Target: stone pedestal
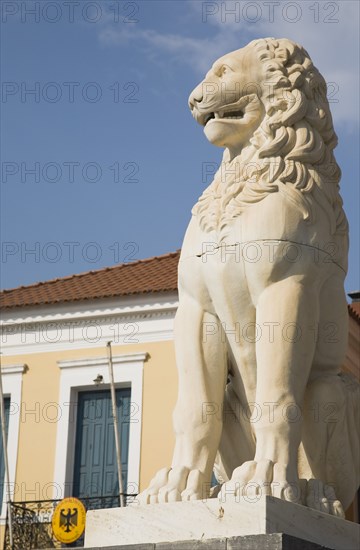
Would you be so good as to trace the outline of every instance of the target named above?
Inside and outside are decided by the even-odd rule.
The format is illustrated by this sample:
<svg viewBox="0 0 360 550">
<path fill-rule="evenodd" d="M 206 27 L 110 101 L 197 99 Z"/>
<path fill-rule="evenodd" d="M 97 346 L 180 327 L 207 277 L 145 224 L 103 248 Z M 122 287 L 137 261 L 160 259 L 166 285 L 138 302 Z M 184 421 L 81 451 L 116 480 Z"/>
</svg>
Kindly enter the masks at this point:
<svg viewBox="0 0 360 550">
<path fill-rule="evenodd" d="M 253 535 L 242 537 L 211 539 L 200 541 L 187 541 L 169 542 L 153 544 L 127 545 L 119 545 L 108 547 L 94 547 L 86 549 L 88 550 L 333 550 L 326 547 L 284 534 L 280 533 L 265 535 Z"/>
<path fill-rule="evenodd" d="M 237 502 L 226 502 L 220 505 L 217 499 L 170 503 L 142 506 L 134 505 L 121 509 L 92 510 L 87 513 L 85 543 L 86 548 L 100 548 L 112 547 L 117 549 L 140 550 L 189 550 L 193 549 L 232 550 L 238 549 L 245 550 L 261 549 L 278 550 L 317 550 L 321 548 L 336 550 L 354 550 L 360 548 L 360 526 L 355 524 L 303 506 L 283 501 L 274 497 L 264 496 L 253 502 L 241 499 Z M 313 543 L 306 547 L 304 543 Z M 296 539 L 301 542 L 300 547 Z M 286 539 L 285 535 L 291 536 Z"/>
</svg>

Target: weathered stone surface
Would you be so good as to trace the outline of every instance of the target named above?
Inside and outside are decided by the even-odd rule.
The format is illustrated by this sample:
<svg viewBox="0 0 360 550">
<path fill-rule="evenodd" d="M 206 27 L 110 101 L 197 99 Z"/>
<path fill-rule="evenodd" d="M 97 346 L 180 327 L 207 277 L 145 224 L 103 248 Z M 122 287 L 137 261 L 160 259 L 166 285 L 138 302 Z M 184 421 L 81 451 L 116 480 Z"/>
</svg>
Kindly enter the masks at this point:
<svg viewBox="0 0 360 550">
<path fill-rule="evenodd" d="M 209 548 L 199 546 L 199 541 L 204 544 L 212 544 L 211 539 L 231 539 L 230 544 L 235 544 L 233 537 L 282 533 L 337 550 L 353 550 L 360 546 L 360 525 L 296 504 L 272 497 L 265 496 L 252 503 L 241 499 L 237 502 L 231 499 L 220 506 L 218 499 L 199 500 L 151 505 L 88 511 L 85 539 L 85 547 L 105 547 L 119 543 L 136 545 L 137 549 L 142 544 L 177 543 L 179 549 L 191 547 L 202 549 Z"/>
<path fill-rule="evenodd" d="M 197 541 L 181 541 L 139 545 L 121 545 L 102 547 L 97 547 L 87 548 L 87 550 L 334 550 L 331 548 L 327 547 L 281 533 L 276 533 L 265 535 L 253 535 L 241 537 L 234 537 L 227 539 L 213 539 Z"/>
<path fill-rule="evenodd" d="M 156 550 L 227 550 L 227 541 L 226 537 L 221 539 L 211 539 L 196 541 L 181 541 L 158 543 L 155 546 Z"/>
<path fill-rule="evenodd" d="M 102 547 L 96 546 L 98 547 L 87 548 L 87 550 L 101 550 L 105 549 L 106 550 L 155 550 L 156 546 L 155 544 L 138 544 L 134 545 L 126 545 L 106 546 L 107 547 L 101 546 Z"/>
<path fill-rule="evenodd" d="M 227 540 L 226 550 L 304 550 L 332 550 L 332 549 L 301 539 L 280 533 L 274 533 L 276 534 L 260 535 L 254 535 L 243 537 L 234 537 Z"/>
</svg>

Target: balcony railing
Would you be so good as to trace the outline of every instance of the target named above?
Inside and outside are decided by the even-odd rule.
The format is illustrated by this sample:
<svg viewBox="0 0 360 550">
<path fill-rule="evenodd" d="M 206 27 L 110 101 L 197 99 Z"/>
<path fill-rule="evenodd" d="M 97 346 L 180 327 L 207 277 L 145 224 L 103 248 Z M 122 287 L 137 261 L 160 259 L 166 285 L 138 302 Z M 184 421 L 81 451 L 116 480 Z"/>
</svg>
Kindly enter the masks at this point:
<svg viewBox="0 0 360 550">
<path fill-rule="evenodd" d="M 60 500 L 44 500 L 40 501 L 30 501 L 11 503 L 13 534 L 13 547 L 10 546 L 9 536 L 8 519 L 6 524 L 5 543 L 5 550 L 26 550 L 58 548 L 76 548 L 83 547 L 84 543 L 84 535 L 73 543 L 64 545 L 56 539 L 52 531 L 51 521 L 55 509 Z M 86 509 L 87 510 L 108 508 L 112 508 L 120 506 L 120 497 L 118 496 L 104 496 L 80 498 Z M 127 503 L 134 499 L 136 495 L 123 494 Z"/>
</svg>

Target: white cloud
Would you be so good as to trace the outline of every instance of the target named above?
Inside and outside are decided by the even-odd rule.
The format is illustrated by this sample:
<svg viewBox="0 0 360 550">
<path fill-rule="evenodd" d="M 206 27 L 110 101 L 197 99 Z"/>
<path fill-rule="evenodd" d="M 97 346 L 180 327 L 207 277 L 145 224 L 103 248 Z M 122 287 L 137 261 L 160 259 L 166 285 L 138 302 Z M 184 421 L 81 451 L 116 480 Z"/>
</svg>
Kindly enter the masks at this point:
<svg viewBox="0 0 360 550">
<path fill-rule="evenodd" d="M 237 48 L 236 37 L 231 34 L 219 32 L 212 38 L 196 38 L 188 37 L 178 34 L 162 34 L 150 29 L 144 30 L 135 28 L 118 30 L 110 27 L 101 29 L 99 33 L 99 38 L 102 43 L 110 45 L 123 44 L 129 42 L 135 42 L 140 46 L 146 46 L 148 54 L 166 54 L 185 64 L 190 65 L 194 71 L 202 75 L 208 70 L 211 63 L 226 52 Z"/>
<path fill-rule="evenodd" d="M 246 35 L 250 39 L 269 36 L 286 37 L 299 43 L 305 47 L 327 82 L 333 99 L 331 106 L 335 121 L 353 124 L 359 122 L 359 105 L 356 99 L 359 82 L 358 68 L 359 64 L 359 3 L 351 0 L 345 0 L 334 2 L 322 1 L 314 2 L 310 1 L 292 2 L 282 0 L 281 2 L 245 1 L 199 2 L 192 0 L 189 3 L 194 11 L 199 14 L 206 23 L 214 27 L 219 34 Z M 259 19 L 256 23 L 251 23 L 250 19 Z M 238 43 L 237 47 L 244 45 Z"/>
<path fill-rule="evenodd" d="M 192 10 L 194 21 L 207 25 L 210 31 L 205 38 L 192 37 L 181 34 L 160 33 L 152 29 L 142 29 L 134 26 L 120 29 L 106 24 L 100 31 L 99 38 L 103 43 L 110 45 L 132 42 L 145 50 L 149 56 L 169 56 L 177 61 L 191 66 L 199 78 L 207 71 L 214 60 L 229 51 L 242 47 L 251 39 L 268 36 L 287 37 L 300 43 L 308 50 L 315 64 L 319 69 L 328 83 L 334 83 L 330 86 L 335 102 L 331 104 L 336 123 L 344 122 L 352 124 L 359 120 L 358 104 L 355 100 L 358 87 L 358 75 L 355 69 L 359 66 L 359 31 L 358 27 L 359 3 L 349 0 L 338 2 L 311 2 L 306 0 L 301 2 L 272 2 L 272 7 L 267 3 L 260 0 L 249 2 L 231 0 L 214 2 L 201 2 L 197 0 L 189 0 L 186 5 Z M 260 19 L 252 23 L 250 19 Z"/>
</svg>

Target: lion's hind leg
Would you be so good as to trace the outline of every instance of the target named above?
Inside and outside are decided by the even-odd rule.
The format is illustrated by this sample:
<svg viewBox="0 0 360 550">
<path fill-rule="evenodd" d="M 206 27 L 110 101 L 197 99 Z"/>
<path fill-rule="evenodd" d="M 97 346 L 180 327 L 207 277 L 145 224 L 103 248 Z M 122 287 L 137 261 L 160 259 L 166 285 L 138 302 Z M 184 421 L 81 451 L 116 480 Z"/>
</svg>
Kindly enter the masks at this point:
<svg viewBox="0 0 360 550">
<path fill-rule="evenodd" d="M 342 516 L 342 508 L 346 510 L 352 501 L 359 484 L 359 407 L 360 387 L 352 375 L 342 374 L 319 377 L 310 382 L 307 389 L 304 406 L 304 420 L 302 438 L 304 450 L 314 479 L 308 484 L 307 499 L 307 505 L 326 512 L 326 506 L 330 507 L 329 513 Z M 332 498 L 326 503 L 326 485 L 332 489 Z"/>
<path fill-rule="evenodd" d="M 316 478 L 308 485 L 307 498 L 307 505 L 325 511 L 327 506 L 330 506 L 330 512 L 340 516 L 339 506 L 333 507 L 331 503 L 326 502 L 327 497 L 324 493 L 324 487 L 331 486 L 335 500 L 339 499 L 344 509 L 348 507 L 355 495 L 359 482 L 359 384 L 352 376 L 339 372 L 346 354 L 348 331 L 348 315 L 346 298 L 343 286 L 343 278 L 336 270 L 323 286 L 320 296 L 320 317 L 317 332 L 315 336 L 316 346 L 310 377 L 306 388 L 303 412 L 302 442 L 304 461 L 299 461 L 299 476 Z M 302 462 L 309 465 L 302 473 Z M 310 470 L 311 476 L 306 470 Z"/>
</svg>

